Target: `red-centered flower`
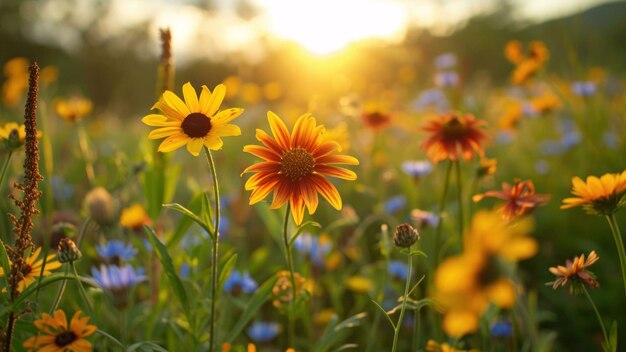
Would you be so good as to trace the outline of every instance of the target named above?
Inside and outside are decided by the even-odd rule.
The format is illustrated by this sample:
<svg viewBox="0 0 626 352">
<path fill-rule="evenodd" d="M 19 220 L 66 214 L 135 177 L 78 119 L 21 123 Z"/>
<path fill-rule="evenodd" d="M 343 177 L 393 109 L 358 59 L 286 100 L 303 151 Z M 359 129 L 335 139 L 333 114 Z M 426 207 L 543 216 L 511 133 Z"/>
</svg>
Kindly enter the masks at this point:
<svg viewBox="0 0 626 352">
<path fill-rule="evenodd" d="M 247 168 L 243 171 L 256 173 L 248 179 L 244 189 L 252 191 L 249 203 L 254 204 L 262 200 L 273 191 L 273 200 L 270 207 L 276 209 L 289 202 L 296 225 L 302 223 L 305 205 L 310 215 L 316 211 L 318 204 L 318 192 L 336 209 L 340 210 L 342 206 L 341 198 L 335 186 L 323 176 L 330 176 L 348 180 L 356 180 L 356 175 L 353 171 L 331 165 L 338 164 L 358 165 L 358 160 L 351 156 L 337 154 L 341 149 L 338 143 L 328 139 L 325 135 L 324 125 L 317 125 L 316 119 L 309 114 L 302 115 L 296 122 L 290 134 L 286 126 L 277 115 L 270 111 L 268 118 L 273 137 L 258 128 L 255 136 L 264 146 L 246 145 L 243 150 L 264 160 Z"/>
<path fill-rule="evenodd" d="M 575 257 L 573 261 L 568 259 L 565 266 L 559 265 L 555 267 L 550 267 L 549 271 L 557 277 L 555 281 L 550 283 L 554 289 L 558 288 L 560 286 L 565 286 L 570 280 L 579 279 L 582 283 L 588 287 L 592 287 L 596 288 L 599 287 L 599 283 L 591 272 L 587 271 L 587 268 L 596 262 L 599 258 L 595 252 L 592 250 L 586 260 L 584 254 L 578 257 Z"/>
<path fill-rule="evenodd" d="M 507 201 L 499 210 L 503 215 L 506 220 L 510 220 L 515 217 L 521 216 L 530 212 L 536 207 L 545 205 L 552 195 L 535 194 L 535 188 L 533 182 L 529 180 L 522 181 L 515 179 L 513 185 L 506 183 L 502 183 L 502 191 L 489 191 L 482 194 L 473 195 L 473 201 L 477 202 L 486 197 L 498 198 Z"/>
<path fill-rule="evenodd" d="M 463 116 L 456 113 L 448 113 L 437 117 L 429 122 L 422 130 L 429 132 L 430 136 L 422 143 L 422 147 L 433 162 L 438 162 L 445 159 L 456 160 L 461 157 L 466 160 L 471 160 L 475 153 L 484 157 L 484 151 L 482 147 L 483 140 L 487 139 L 487 135 L 480 127 L 487 123 L 483 120 L 478 120 L 472 114 L 467 114 Z"/>
</svg>

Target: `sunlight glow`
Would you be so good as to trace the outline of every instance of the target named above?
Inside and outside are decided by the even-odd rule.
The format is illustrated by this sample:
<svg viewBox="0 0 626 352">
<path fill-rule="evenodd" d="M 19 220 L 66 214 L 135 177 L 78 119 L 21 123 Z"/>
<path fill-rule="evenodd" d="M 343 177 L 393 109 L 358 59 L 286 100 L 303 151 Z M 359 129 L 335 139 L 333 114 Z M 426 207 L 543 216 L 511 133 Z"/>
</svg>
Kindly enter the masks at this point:
<svg viewBox="0 0 626 352">
<path fill-rule="evenodd" d="M 339 51 L 351 43 L 364 39 L 375 38 L 392 41 L 401 39 L 407 26 L 408 19 L 402 7 L 394 3 L 368 0 L 320 0 L 312 2 L 273 0 L 258 0 L 258 4 L 264 12 L 267 19 L 270 32 L 283 39 L 294 41 L 315 54 L 324 55 Z"/>
</svg>

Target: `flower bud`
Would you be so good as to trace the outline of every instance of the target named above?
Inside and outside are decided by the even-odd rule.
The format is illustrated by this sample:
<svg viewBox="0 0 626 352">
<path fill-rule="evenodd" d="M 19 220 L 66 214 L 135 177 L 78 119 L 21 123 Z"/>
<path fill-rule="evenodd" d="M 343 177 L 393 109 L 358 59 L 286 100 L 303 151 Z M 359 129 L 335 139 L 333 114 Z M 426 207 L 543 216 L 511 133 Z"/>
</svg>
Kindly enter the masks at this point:
<svg viewBox="0 0 626 352">
<path fill-rule="evenodd" d="M 414 244 L 419 238 L 419 234 L 417 230 L 407 223 L 402 224 L 397 226 L 393 239 L 394 245 L 401 248 L 407 248 Z"/>
<path fill-rule="evenodd" d="M 64 238 L 60 240 L 57 250 L 58 250 L 58 258 L 60 263 L 73 262 L 79 259 L 83 255 L 78 248 L 72 240 L 68 238 Z"/>
<path fill-rule="evenodd" d="M 86 207 L 92 219 L 101 226 L 109 225 L 113 223 L 115 215 L 115 208 L 113 200 L 109 192 L 105 189 L 101 187 L 96 187 L 87 194 L 85 198 Z"/>
</svg>

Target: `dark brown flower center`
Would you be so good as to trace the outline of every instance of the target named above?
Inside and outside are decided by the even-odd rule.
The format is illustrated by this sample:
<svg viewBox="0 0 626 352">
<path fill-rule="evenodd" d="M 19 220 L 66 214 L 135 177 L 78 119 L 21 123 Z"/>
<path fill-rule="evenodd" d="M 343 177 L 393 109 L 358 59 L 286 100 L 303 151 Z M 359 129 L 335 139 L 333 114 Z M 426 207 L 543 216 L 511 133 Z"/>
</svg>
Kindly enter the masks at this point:
<svg viewBox="0 0 626 352">
<path fill-rule="evenodd" d="M 54 341 L 56 346 L 61 347 L 66 346 L 77 340 L 77 336 L 74 332 L 70 331 L 65 331 L 60 333 L 55 337 L 55 341 Z"/>
<path fill-rule="evenodd" d="M 462 139 L 466 137 L 468 132 L 468 127 L 463 123 L 456 117 L 453 117 L 452 119 L 442 126 L 443 137 L 448 140 L 457 140 Z"/>
<path fill-rule="evenodd" d="M 190 137 L 194 138 L 198 138 L 206 136 L 211 129 L 211 119 L 205 115 L 201 113 L 192 113 L 184 119 L 181 125 L 184 133 Z"/>
<path fill-rule="evenodd" d="M 288 177 L 292 181 L 297 181 L 313 173 L 315 165 L 315 160 L 310 152 L 302 148 L 297 148 L 286 151 L 283 155 L 281 162 L 281 173 Z"/>
<path fill-rule="evenodd" d="M 24 277 L 27 277 L 32 271 L 32 267 L 30 265 L 26 264 L 22 267 L 22 268 L 21 272 Z"/>
</svg>

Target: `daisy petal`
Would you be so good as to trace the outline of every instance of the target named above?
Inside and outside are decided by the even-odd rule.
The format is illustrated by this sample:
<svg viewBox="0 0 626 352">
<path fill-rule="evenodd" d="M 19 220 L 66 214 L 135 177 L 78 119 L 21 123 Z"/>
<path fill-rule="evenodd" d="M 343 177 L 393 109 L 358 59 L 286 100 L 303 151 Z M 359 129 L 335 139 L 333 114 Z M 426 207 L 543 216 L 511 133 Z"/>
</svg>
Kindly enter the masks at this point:
<svg viewBox="0 0 626 352">
<path fill-rule="evenodd" d="M 201 138 L 192 138 L 187 144 L 187 149 L 192 155 L 197 156 L 198 156 L 203 145 L 203 139 Z"/>
<path fill-rule="evenodd" d="M 199 103 L 196 91 L 193 87 L 190 82 L 188 82 L 183 85 L 183 94 L 185 101 L 186 105 L 188 108 L 190 112 L 198 112 L 200 111 L 199 107 Z"/>
</svg>

